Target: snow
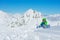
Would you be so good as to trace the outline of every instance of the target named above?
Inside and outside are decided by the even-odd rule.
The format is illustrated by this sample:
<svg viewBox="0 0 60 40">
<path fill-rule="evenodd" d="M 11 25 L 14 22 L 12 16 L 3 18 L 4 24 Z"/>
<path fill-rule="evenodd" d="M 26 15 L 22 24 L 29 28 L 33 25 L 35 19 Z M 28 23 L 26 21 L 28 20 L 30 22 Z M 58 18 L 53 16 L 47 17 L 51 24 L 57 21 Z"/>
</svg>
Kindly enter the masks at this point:
<svg viewBox="0 0 60 40">
<path fill-rule="evenodd" d="M 51 26 L 50 28 L 46 29 L 40 28 L 36 29 L 36 25 L 37 26 L 40 24 L 41 20 L 43 17 L 41 13 L 35 10 L 35 11 L 31 9 L 27 10 L 29 11 L 26 11 L 24 15 L 18 14 L 13 15 L 9 15 L 8 13 L 1 11 L 0 12 L 0 40 L 60 40 L 60 22 L 57 17 L 57 16 L 52 17 L 52 16 L 45 17 L 48 19 Z M 55 18 L 57 19 L 53 21 L 52 21 L 54 17 Z M 50 19 L 51 19 L 51 20 L 50 21 Z M 59 21 L 56 21 L 57 20 Z"/>
</svg>

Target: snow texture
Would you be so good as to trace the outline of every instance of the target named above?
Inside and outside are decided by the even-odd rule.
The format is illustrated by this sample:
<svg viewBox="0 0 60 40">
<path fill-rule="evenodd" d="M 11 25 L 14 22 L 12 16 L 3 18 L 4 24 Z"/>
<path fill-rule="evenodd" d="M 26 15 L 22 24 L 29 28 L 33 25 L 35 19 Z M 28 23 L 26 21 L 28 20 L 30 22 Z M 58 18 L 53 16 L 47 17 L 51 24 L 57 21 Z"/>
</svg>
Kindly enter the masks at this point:
<svg viewBox="0 0 60 40">
<path fill-rule="evenodd" d="M 11 15 L 5 12 L 1 11 L 0 12 L 0 40 L 60 40 L 60 22 L 59 18 L 60 20 L 60 15 L 55 16 L 57 15 L 53 16 L 55 15 L 46 16 L 46 18 L 50 21 L 48 21 L 51 27 L 46 29 L 40 28 L 36 29 L 36 26 L 40 25 L 41 21 L 41 20 L 43 17 L 41 13 L 37 11 L 30 9 L 23 14 L 25 15 L 17 14 Z"/>
</svg>

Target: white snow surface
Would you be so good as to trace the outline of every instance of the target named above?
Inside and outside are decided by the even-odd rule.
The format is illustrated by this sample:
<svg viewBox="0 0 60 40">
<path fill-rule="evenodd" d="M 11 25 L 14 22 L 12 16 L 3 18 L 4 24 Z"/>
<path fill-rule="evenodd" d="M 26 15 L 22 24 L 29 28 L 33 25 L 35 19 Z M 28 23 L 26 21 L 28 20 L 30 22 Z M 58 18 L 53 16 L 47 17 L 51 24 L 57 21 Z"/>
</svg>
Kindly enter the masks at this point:
<svg viewBox="0 0 60 40">
<path fill-rule="evenodd" d="M 53 15 L 53 16 L 46 16 L 46 18 L 47 18 L 51 27 L 50 28 L 43 29 L 43 28 L 38 28 L 38 29 L 35 28 L 41 23 L 41 19 L 43 18 L 41 13 L 37 11 L 34 11 L 35 10 L 29 9 L 28 11 L 26 11 L 24 15 L 16 14 L 15 15 L 9 15 L 8 13 L 2 11 L 0 11 L 0 40 L 60 40 L 60 20 L 59 21 L 57 17 L 60 16 L 59 14 L 58 16 L 55 15 L 55 16 Z M 52 21 L 54 19 L 54 21 Z M 56 17 L 56 20 L 55 20 Z M 54 16 L 54 17 L 53 16 Z"/>
</svg>

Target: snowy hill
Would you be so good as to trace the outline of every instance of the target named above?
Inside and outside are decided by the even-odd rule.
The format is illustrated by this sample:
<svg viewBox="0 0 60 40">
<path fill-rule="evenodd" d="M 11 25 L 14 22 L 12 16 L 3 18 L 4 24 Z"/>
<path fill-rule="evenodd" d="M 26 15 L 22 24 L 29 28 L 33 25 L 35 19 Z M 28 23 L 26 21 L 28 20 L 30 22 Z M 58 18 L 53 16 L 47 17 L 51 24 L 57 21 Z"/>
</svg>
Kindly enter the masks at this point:
<svg viewBox="0 0 60 40">
<path fill-rule="evenodd" d="M 11 19 L 8 17 L 10 17 L 6 12 L 0 11 L 0 25 L 7 25 L 8 20 L 7 22 L 7 20 Z"/>
<path fill-rule="evenodd" d="M 60 25 L 60 14 L 52 14 L 54 15 L 49 15 L 45 17 L 50 21 L 51 26 L 55 26 Z"/>
<path fill-rule="evenodd" d="M 10 16 L 12 17 L 10 23 L 8 24 L 12 27 L 19 26 L 27 25 L 28 24 L 33 20 L 36 22 L 33 24 L 38 24 L 39 25 L 41 21 L 41 19 L 42 17 L 40 12 L 35 11 L 31 9 L 30 9 L 23 14 L 25 15 L 17 14 Z M 39 23 L 39 21 L 40 21 L 40 22 Z"/>
<path fill-rule="evenodd" d="M 25 12 L 24 17 L 26 21 L 27 22 L 33 20 L 31 19 L 35 20 L 38 19 L 36 20 L 41 21 L 42 15 L 41 17 L 41 13 L 31 9 L 29 9 L 29 10 Z M 38 21 L 38 23 L 39 23 L 39 22 Z"/>
<path fill-rule="evenodd" d="M 14 14 L 14 15 L 7 14 L 6 12 L 0 11 L 0 40 L 60 40 L 60 20 L 58 20 L 59 17 L 60 17 L 60 15 L 59 16 L 54 16 L 54 15 L 53 16 L 48 15 L 48 16 L 45 17 L 47 18 L 51 26 L 51 28 L 48 29 L 38 28 L 38 29 L 36 29 L 36 26 L 40 24 L 41 20 L 44 17 L 42 16 L 43 14 L 40 13 L 41 13 L 35 10 L 30 9 L 25 12 L 24 15 L 21 15 L 21 14 Z M 55 20 L 55 19 L 57 19 Z M 57 21 L 56 20 L 57 20 Z M 57 25 L 56 24 L 57 24 Z"/>
</svg>

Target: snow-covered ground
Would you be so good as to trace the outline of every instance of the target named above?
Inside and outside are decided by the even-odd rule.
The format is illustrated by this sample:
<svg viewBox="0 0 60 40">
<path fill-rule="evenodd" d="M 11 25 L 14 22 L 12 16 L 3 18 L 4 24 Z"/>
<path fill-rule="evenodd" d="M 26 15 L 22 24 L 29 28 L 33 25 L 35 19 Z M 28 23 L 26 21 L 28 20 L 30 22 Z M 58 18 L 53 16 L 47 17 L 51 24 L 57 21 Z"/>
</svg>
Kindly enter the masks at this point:
<svg viewBox="0 0 60 40">
<path fill-rule="evenodd" d="M 43 17 L 41 13 L 33 10 L 32 9 L 28 9 L 30 10 L 26 11 L 24 15 L 17 14 L 13 15 L 10 15 L 2 11 L 0 11 L 0 40 L 60 40 L 60 22 L 59 17 L 60 15 L 56 15 L 58 16 L 55 15 L 51 16 L 53 15 L 47 16 L 45 17 L 47 18 L 49 23 L 51 27 L 47 29 L 40 28 L 36 29 L 36 25 L 37 26 L 40 24 L 41 20 Z"/>
</svg>

